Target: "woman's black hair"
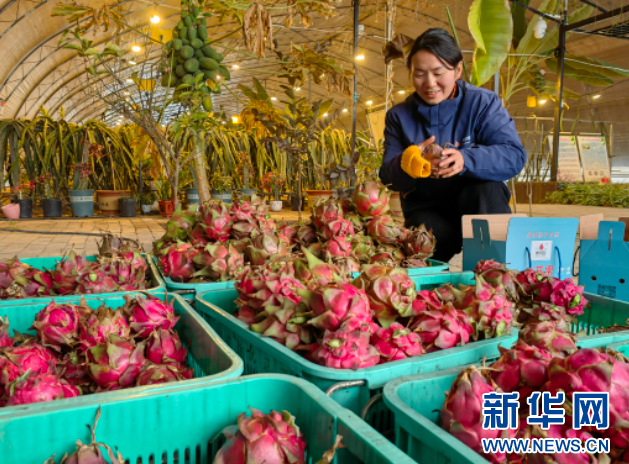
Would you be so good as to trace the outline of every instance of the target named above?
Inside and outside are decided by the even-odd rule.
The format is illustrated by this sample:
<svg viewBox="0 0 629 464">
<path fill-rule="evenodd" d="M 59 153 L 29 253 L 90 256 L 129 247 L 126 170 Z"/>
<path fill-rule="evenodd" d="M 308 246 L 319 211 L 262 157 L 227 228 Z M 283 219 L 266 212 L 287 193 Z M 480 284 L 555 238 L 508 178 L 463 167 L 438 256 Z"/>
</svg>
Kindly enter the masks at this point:
<svg viewBox="0 0 629 464">
<path fill-rule="evenodd" d="M 408 69 L 411 70 L 412 66 L 411 59 L 416 53 L 422 50 L 426 50 L 432 53 L 449 69 L 455 68 L 463 59 L 462 53 L 454 38 L 445 30 L 440 28 L 432 28 L 427 30 L 416 39 L 408 55 L 407 64 Z"/>
</svg>

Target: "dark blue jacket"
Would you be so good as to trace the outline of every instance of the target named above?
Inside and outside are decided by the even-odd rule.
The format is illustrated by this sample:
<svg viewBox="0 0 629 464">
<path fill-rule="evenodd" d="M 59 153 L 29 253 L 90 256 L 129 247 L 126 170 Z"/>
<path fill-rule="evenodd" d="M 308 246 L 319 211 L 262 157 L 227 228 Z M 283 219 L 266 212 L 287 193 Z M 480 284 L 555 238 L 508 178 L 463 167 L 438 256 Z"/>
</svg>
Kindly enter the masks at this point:
<svg viewBox="0 0 629 464">
<path fill-rule="evenodd" d="M 517 175 L 524 167 L 527 156 L 516 131 L 514 122 L 495 93 L 485 89 L 476 87 L 463 81 L 457 81 L 457 96 L 433 106 L 428 105 L 415 93 L 389 110 L 386 116 L 383 163 L 380 172 L 381 181 L 393 190 L 404 193 L 402 205 L 405 213 L 424 206 L 434 206 L 440 203 L 439 197 L 456 195 L 457 189 L 472 179 L 496 181 L 505 181 Z M 453 145 L 458 141 L 458 149 L 463 155 L 465 166 L 462 173 L 447 179 L 413 179 L 401 169 L 402 152 L 411 145 L 420 143 L 434 135 L 439 145 L 444 146 L 448 142 Z"/>
</svg>

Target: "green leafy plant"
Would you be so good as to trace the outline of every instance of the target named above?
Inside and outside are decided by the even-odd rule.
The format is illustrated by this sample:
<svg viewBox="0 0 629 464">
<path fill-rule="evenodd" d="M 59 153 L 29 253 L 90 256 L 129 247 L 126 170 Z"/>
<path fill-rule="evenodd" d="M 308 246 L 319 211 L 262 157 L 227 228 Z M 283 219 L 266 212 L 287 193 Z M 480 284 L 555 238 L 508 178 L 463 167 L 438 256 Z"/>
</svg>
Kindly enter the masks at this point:
<svg viewBox="0 0 629 464">
<path fill-rule="evenodd" d="M 141 205 L 151 205 L 155 202 L 156 196 L 153 192 L 149 192 L 143 191 L 137 194 L 136 193 L 136 198 L 137 202 Z"/>
<path fill-rule="evenodd" d="M 274 194 L 274 198 L 277 202 L 280 198 L 280 191 L 284 188 L 285 184 L 285 178 L 281 174 L 272 172 L 267 172 L 267 174 L 261 179 L 260 183 L 262 187 L 266 192 Z"/>
<path fill-rule="evenodd" d="M 211 183 L 213 190 L 219 193 L 226 193 L 230 192 L 233 188 L 234 183 L 232 177 L 228 175 L 224 175 L 220 172 L 216 172 L 211 178 Z"/>
<path fill-rule="evenodd" d="M 559 190 L 549 193 L 543 201 L 547 203 L 570 205 L 612 207 L 625 208 L 629 207 L 629 185 L 625 184 L 599 183 L 569 183 L 567 184 L 561 184 Z"/>
<path fill-rule="evenodd" d="M 171 185 L 169 180 L 162 175 L 158 183 L 158 188 L 157 193 L 159 200 L 166 201 L 173 199 L 172 194 L 173 194 Z"/>
</svg>

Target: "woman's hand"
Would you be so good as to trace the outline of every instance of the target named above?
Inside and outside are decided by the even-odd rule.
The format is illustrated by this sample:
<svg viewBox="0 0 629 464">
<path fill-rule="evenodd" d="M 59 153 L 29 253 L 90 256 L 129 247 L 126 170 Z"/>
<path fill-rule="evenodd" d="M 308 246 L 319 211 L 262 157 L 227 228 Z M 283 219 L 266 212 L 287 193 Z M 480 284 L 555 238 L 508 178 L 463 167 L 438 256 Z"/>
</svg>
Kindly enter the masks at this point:
<svg viewBox="0 0 629 464">
<path fill-rule="evenodd" d="M 447 148 L 442 151 L 442 156 L 448 157 L 439 164 L 439 178 L 448 178 L 456 175 L 460 173 L 464 168 L 464 159 L 460 151 L 454 148 Z"/>
</svg>

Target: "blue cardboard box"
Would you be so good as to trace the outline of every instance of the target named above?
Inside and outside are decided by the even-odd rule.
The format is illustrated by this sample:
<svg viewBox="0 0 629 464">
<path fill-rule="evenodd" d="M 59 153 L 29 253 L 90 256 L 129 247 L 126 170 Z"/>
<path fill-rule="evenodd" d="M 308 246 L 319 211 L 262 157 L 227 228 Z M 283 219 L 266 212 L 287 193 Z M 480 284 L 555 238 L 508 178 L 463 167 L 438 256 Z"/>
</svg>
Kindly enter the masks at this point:
<svg viewBox="0 0 629 464">
<path fill-rule="evenodd" d="M 490 259 L 507 264 L 512 269 L 522 270 L 532 268 L 544 274 L 563 279 L 572 276 L 572 265 L 574 257 L 576 236 L 580 219 L 574 218 L 530 218 L 523 214 L 513 214 L 511 215 L 477 215 L 463 216 L 463 271 L 472 270 L 478 261 Z"/>
<path fill-rule="evenodd" d="M 627 226 L 629 218 L 622 218 L 618 221 L 605 221 L 602 214 L 581 217 L 580 226 L 579 277 L 579 284 L 586 286 L 584 291 L 623 301 L 629 301 L 629 230 Z"/>
</svg>

